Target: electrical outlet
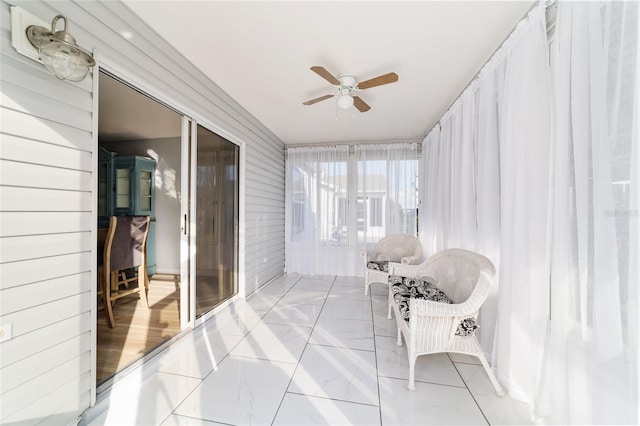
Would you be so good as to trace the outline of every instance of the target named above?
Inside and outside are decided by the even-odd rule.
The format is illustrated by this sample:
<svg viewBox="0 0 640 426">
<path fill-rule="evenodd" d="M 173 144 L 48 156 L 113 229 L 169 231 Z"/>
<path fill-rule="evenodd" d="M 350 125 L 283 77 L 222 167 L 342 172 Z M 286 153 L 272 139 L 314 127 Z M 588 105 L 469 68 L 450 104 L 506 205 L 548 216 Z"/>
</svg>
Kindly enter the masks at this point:
<svg viewBox="0 0 640 426">
<path fill-rule="evenodd" d="M 1 325 L 0 328 L 0 342 L 3 342 L 11 339 L 12 337 L 12 325 L 11 323 L 9 324 Z"/>
</svg>

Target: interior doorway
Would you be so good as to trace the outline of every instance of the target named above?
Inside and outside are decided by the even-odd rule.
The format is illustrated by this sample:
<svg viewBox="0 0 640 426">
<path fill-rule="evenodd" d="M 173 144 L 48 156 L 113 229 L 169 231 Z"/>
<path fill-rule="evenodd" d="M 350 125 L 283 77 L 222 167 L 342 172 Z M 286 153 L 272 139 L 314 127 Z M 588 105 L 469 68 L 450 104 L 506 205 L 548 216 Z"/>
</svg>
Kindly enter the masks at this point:
<svg viewBox="0 0 640 426">
<path fill-rule="evenodd" d="M 99 153 L 98 214 L 97 220 L 99 249 L 98 265 L 101 263 L 101 242 L 106 237 L 110 215 L 147 215 L 151 217 L 146 247 L 149 283 L 148 310 L 137 293 L 118 300 L 113 307 L 114 317 L 113 329 L 108 325 L 103 300 L 98 300 L 97 331 L 97 384 L 102 383 L 124 368 L 170 339 L 181 330 L 180 293 L 180 256 L 181 176 L 182 115 L 145 94 L 102 71 L 99 74 L 99 103 L 98 136 Z"/>
</svg>

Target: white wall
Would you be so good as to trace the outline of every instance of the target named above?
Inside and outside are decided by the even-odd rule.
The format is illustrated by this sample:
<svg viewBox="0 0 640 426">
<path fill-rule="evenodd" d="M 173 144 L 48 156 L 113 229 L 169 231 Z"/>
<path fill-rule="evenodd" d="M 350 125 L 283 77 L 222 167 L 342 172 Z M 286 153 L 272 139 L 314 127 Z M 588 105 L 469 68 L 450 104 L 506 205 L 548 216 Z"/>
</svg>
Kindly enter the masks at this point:
<svg viewBox="0 0 640 426">
<path fill-rule="evenodd" d="M 245 242 L 244 264 L 240 265 L 248 294 L 284 270 L 284 145 L 240 106 L 184 59 L 119 2 L 24 1 L 0 0 L 0 91 L 0 325 L 13 325 L 13 339 L 0 342 L 0 423 L 65 424 L 73 422 L 91 403 L 95 390 L 95 324 L 96 230 L 94 170 L 97 164 L 97 138 L 94 134 L 94 97 L 91 77 L 78 84 L 61 81 L 47 73 L 40 64 L 16 53 L 11 45 L 9 4 L 15 4 L 49 23 L 58 12 L 68 18 L 70 31 L 83 47 L 93 50 L 102 65 L 183 112 L 205 123 L 222 136 L 244 146 L 245 168 L 241 171 L 245 184 L 242 236 Z M 127 40 L 119 34 L 126 28 L 133 36 Z"/>
<path fill-rule="evenodd" d="M 158 273 L 180 274 L 180 227 L 181 177 L 180 138 L 163 138 L 137 141 L 112 142 L 101 144 L 110 151 L 117 152 L 120 156 L 127 155 L 137 155 L 150 157 L 156 160 L 155 183 L 154 192 L 155 196 L 156 242 L 156 261 Z"/>
</svg>

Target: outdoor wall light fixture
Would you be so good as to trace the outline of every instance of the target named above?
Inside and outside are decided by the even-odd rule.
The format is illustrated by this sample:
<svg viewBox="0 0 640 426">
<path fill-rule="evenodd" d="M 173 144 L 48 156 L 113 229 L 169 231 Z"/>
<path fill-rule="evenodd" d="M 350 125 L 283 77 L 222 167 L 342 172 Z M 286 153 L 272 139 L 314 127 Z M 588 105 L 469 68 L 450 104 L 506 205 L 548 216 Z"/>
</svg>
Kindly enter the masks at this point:
<svg viewBox="0 0 640 426">
<path fill-rule="evenodd" d="M 58 15 L 53 18 L 51 30 L 41 26 L 31 25 L 26 29 L 26 34 L 29 41 L 38 51 L 39 57 L 42 62 L 50 72 L 60 79 L 78 82 L 83 80 L 89 71 L 89 69 L 95 65 L 95 61 L 90 53 L 76 44 L 76 40 L 67 30 L 67 20 L 63 15 Z M 64 26 L 62 30 L 56 32 L 56 27 L 59 20 L 63 20 Z"/>
</svg>

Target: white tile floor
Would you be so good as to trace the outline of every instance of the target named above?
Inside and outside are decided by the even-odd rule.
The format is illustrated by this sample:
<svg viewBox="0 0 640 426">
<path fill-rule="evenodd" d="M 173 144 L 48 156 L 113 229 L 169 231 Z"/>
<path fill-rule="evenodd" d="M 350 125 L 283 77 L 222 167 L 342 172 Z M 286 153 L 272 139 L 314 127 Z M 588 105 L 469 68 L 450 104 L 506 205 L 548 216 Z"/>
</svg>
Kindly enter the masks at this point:
<svg viewBox="0 0 640 426">
<path fill-rule="evenodd" d="M 244 301 L 236 302 L 157 358 L 155 362 L 143 367 L 139 375 L 132 374 L 116 385 L 108 398 L 98 404 L 81 423 L 95 425 L 338 425 L 514 424 L 529 424 L 529 407 L 505 397 L 497 397 L 483 369 L 473 357 L 438 354 L 419 357 L 416 367 L 417 391 L 407 391 L 408 365 L 405 346 L 395 346 L 395 320 L 387 320 L 386 287 L 372 285 L 371 296 L 364 296 L 363 278 L 345 277 L 304 277 L 290 275 L 277 278 Z M 153 369 L 145 375 L 144 368 Z"/>
</svg>

